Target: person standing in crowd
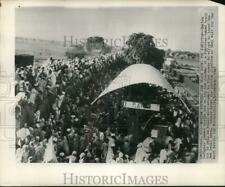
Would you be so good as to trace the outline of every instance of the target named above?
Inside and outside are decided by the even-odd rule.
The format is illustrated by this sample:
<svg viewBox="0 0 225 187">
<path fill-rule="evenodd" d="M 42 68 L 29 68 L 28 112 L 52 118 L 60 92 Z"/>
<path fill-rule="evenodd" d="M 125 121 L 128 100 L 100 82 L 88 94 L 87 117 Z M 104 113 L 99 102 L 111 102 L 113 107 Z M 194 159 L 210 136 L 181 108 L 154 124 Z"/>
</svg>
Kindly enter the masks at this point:
<svg viewBox="0 0 225 187">
<path fill-rule="evenodd" d="M 134 112 L 126 112 L 121 104 L 125 97 L 122 91 L 114 92 L 96 102 L 96 105 L 89 105 L 119 72 L 128 66 L 127 62 L 123 58 L 123 56 L 112 57 L 111 55 L 100 55 L 97 57 L 85 57 L 81 58 L 77 57 L 73 60 L 67 59 L 51 59 L 49 63 L 40 67 L 31 66 L 21 67 L 16 69 L 16 94 L 19 101 L 16 110 L 16 157 L 19 162 L 29 162 L 46 163 L 51 162 L 84 163 L 145 163 L 196 162 L 197 152 L 196 145 L 197 139 L 197 116 L 186 111 L 179 99 L 168 93 L 163 89 L 150 85 L 151 89 L 158 91 L 159 99 L 166 106 L 161 108 L 160 113 L 156 114 L 147 114 L 144 118 L 150 119 L 148 115 L 155 116 L 145 126 L 139 122 L 138 111 Z M 161 142 L 157 138 L 151 135 L 152 126 L 159 124 L 168 126 L 166 134 Z M 132 98 L 132 93 L 127 96 Z"/>
</svg>

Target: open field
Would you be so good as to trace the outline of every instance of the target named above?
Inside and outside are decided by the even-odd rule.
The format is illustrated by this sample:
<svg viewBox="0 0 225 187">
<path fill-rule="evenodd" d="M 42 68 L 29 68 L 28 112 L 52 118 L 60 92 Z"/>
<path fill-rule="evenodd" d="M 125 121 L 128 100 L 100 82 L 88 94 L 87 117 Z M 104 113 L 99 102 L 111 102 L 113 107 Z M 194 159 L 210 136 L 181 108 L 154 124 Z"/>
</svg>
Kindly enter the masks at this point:
<svg viewBox="0 0 225 187">
<path fill-rule="evenodd" d="M 25 54 L 34 55 L 34 59 L 36 60 L 41 59 L 46 59 L 52 56 L 59 58 L 65 56 L 65 51 L 66 53 L 67 48 L 63 46 L 63 42 L 55 41 L 51 41 L 35 39 L 27 38 L 16 37 L 16 44 L 15 42 L 16 48 L 16 54 Z"/>
</svg>

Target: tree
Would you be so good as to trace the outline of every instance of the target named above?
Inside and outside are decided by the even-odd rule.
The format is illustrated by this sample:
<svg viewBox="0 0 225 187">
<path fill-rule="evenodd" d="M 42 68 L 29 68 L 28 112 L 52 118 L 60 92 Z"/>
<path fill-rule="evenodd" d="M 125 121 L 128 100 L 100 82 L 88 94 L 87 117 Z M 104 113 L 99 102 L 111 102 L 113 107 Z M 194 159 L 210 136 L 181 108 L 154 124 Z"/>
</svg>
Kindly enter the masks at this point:
<svg viewBox="0 0 225 187">
<path fill-rule="evenodd" d="M 103 54 L 111 53 L 112 51 L 112 47 L 106 44 L 105 44 L 101 51 L 102 55 Z"/>
<path fill-rule="evenodd" d="M 89 51 L 89 52 L 93 50 L 94 49 L 99 49 L 101 50 L 104 46 L 104 39 L 103 37 L 95 36 L 94 37 L 90 37 L 87 39 L 86 46 L 87 51 Z"/>
<path fill-rule="evenodd" d="M 128 47 L 126 52 L 129 63 L 142 63 L 149 64 L 153 66 L 158 69 L 161 69 L 164 61 L 164 57 L 165 53 L 164 51 L 157 48 L 156 48 L 155 44 L 153 40 L 154 37 L 150 35 L 147 35 L 143 33 L 134 33 L 130 35 L 128 40 L 126 43 Z"/>
<path fill-rule="evenodd" d="M 85 50 L 84 52 L 84 47 L 81 45 L 77 45 L 72 48 L 68 50 L 67 50 L 65 55 L 69 58 L 72 59 L 76 57 L 83 58 L 86 54 Z"/>
</svg>

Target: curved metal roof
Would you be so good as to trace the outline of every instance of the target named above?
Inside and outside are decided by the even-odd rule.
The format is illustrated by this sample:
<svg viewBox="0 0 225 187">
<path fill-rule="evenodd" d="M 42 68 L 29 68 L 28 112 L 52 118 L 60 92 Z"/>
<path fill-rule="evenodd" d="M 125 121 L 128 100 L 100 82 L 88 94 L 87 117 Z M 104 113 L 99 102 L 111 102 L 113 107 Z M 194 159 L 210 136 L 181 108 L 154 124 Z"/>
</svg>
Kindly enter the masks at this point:
<svg viewBox="0 0 225 187">
<path fill-rule="evenodd" d="M 115 90 L 128 86 L 136 84 L 145 83 L 146 83 L 162 87 L 163 88 L 167 89 L 168 92 L 174 92 L 173 88 L 157 69 L 150 65 L 146 64 L 133 64 L 128 67 L 121 72 L 109 85 L 92 103 L 92 104 L 96 101 L 101 97 Z"/>
</svg>

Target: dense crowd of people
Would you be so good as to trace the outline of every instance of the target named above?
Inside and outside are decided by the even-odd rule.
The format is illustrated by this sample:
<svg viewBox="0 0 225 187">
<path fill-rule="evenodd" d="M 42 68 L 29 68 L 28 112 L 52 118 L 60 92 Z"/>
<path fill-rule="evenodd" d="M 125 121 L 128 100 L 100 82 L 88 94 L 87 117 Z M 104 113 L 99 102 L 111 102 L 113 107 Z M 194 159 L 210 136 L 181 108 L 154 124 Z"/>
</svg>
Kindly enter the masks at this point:
<svg viewBox="0 0 225 187">
<path fill-rule="evenodd" d="M 197 123 L 197 115 L 187 111 L 185 107 L 178 97 L 157 86 L 145 84 L 122 89 L 111 93 L 98 100 L 95 104 L 91 105 L 91 103 L 121 71 L 129 65 L 125 61 L 122 56 L 106 55 L 101 55 L 97 57 L 76 58 L 72 60 L 66 59 L 51 59 L 46 63 L 41 66 L 30 65 L 25 67 L 18 67 L 16 71 L 16 96 L 18 99 L 18 103 L 16 107 L 16 157 L 18 162 L 29 163 L 53 162 L 82 163 L 179 163 L 193 163 L 197 161 L 197 144 L 198 140 Z M 155 112 L 127 109 L 123 108 L 122 101 L 126 99 L 143 102 L 154 101 L 160 103 L 160 112 Z M 163 128 L 162 130 L 157 129 L 157 125 Z"/>
</svg>

